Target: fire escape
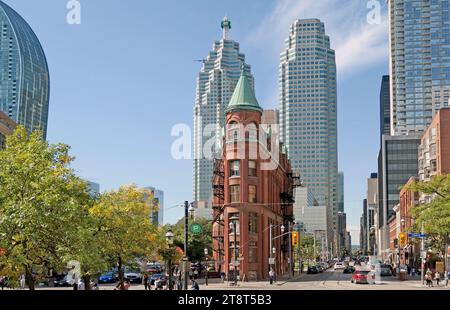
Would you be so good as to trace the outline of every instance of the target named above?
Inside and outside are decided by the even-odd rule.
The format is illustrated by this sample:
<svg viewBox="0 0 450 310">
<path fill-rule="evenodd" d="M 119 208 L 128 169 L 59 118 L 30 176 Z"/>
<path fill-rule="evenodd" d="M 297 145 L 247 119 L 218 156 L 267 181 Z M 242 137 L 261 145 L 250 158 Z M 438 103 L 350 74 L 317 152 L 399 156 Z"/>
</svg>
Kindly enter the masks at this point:
<svg viewBox="0 0 450 310">
<path fill-rule="evenodd" d="M 286 191 L 281 193 L 280 192 L 281 206 L 281 210 L 283 218 L 283 223 L 285 227 L 289 227 L 289 224 L 294 224 L 293 205 L 295 201 L 294 198 L 294 192 L 295 188 L 300 187 L 301 183 L 300 175 L 291 171 L 286 174 L 287 178 Z M 282 243 L 282 251 L 287 254 L 288 248 L 289 235 L 284 235 Z"/>
<path fill-rule="evenodd" d="M 224 218 L 223 214 L 224 208 L 224 182 L 225 176 L 223 163 L 222 159 L 215 159 L 214 165 L 213 180 L 213 206 L 212 204 L 213 212 L 213 223 L 212 221 L 213 229 L 213 247 L 214 257 L 220 262 L 224 260 Z M 221 263 L 219 263 L 219 273 L 221 270 Z"/>
</svg>

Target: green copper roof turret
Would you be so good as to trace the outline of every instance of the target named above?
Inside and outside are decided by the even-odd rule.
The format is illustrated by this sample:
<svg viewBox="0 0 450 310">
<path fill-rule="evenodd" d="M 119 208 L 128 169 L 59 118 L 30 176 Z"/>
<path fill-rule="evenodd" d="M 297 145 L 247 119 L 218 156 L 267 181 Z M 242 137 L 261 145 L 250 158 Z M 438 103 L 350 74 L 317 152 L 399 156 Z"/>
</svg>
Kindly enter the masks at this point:
<svg viewBox="0 0 450 310">
<path fill-rule="evenodd" d="M 228 113 L 236 111 L 256 111 L 262 113 L 263 109 L 259 105 L 254 93 L 253 89 L 250 84 L 243 70 L 242 69 L 240 78 L 236 86 L 228 106 L 225 111 L 225 113 Z"/>
</svg>

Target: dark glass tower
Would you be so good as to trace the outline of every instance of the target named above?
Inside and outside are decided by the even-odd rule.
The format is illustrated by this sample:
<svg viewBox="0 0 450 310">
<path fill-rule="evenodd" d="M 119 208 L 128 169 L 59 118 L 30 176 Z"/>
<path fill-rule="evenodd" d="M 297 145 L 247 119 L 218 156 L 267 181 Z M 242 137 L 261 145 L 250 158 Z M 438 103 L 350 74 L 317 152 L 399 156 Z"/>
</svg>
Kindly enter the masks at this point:
<svg viewBox="0 0 450 310">
<path fill-rule="evenodd" d="M 6 114 L 17 123 L 22 125 L 30 132 L 34 130 L 39 129 L 43 131 L 43 138 L 46 139 L 49 102 L 49 71 L 45 55 L 41 45 L 36 35 L 26 21 L 16 12 L 10 7 L 0 0 L 0 110 Z"/>
</svg>

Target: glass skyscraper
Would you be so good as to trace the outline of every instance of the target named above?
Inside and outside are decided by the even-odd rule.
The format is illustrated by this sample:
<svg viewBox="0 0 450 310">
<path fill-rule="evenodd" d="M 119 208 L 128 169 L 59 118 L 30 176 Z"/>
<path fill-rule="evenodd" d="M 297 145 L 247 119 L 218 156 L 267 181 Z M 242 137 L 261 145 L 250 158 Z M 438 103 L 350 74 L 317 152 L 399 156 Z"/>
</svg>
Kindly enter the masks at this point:
<svg viewBox="0 0 450 310">
<path fill-rule="evenodd" d="M 390 108 L 390 88 L 389 75 L 383 75 L 380 92 L 380 141 L 382 136 L 383 135 L 390 135 Z"/>
<path fill-rule="evenodd" d="M 243 69 L 252 88 L 254 89 L 254 79 L 250 71 L 250 66 L 245 63 L 245 55 L 239 52 L 239 43 L 229 39 L 229 32 L 231 28 L 231 23 L 226 16 L 222 22 L 223 35 L 221 40 L 215 42 L 212 50 L 203 61 L 203 66 L 197 78 L 197 84 L 196 97 L 194 111 L 194 139 L 193 196 L 195 202 L 202 202 L 203 206 L 209 208 L 212 200 L 212 188 L 213 166 L 214 161 L 204 149 L 219 151 L 213 145 L 211 148 L 211 142 L 221 142 L 220 140 L 225 121 L 225 115 L 224 110 L 227 107 Z"/>
<path fill-rule="evenodd" d="M 338 175 L 338 211 L 340 212 L 344 212 L 344 174 L 343 172 L 339 172 Z"/>
<path fill-rule="evenodd" d="M 422 132 L 431 122 L 432 116 L 442 107 L 449 105 L 450 76 L 450 0 L 389 0 L 390 46 L 391 107 L 391 135 L 404 135 L 415 132 Z"/>
<path fill-rule="evenodd" d="M 332 231 L 328 239 L 333 238 L 336 246 L 337 213 L 338 209 L 337 195 L 338 180 L 337 157 L 337 100 L 335 51 L 330 48 L 330 38 L 325 33 L 324 23 L 317 19 L 304 19 L 295 21 L 290 28 L 290 34 L 285 43 L 285 48 L 281 54 L 279 71 L 280 105 L 280 123 L 281 139 L 286 145 L 293 169 L 300 171 L 303 182 L 313 193 L 320 206 L 327 206 L 329 220 L 334 225 L 328 225 Z"/>
<path fill-rule="evenodd" d="M 16 12 L 2 1 L 0 3 L 0 111 L 2 111 L 17 123 L 22 125 L 29 131 L 39 129 L 43 131 L 44 139 L 46 139 L 49 102 L 49 72 L 45 55 L 40 43 L 37 37 L 31 28 L 23 18 Z"/>
</svg>

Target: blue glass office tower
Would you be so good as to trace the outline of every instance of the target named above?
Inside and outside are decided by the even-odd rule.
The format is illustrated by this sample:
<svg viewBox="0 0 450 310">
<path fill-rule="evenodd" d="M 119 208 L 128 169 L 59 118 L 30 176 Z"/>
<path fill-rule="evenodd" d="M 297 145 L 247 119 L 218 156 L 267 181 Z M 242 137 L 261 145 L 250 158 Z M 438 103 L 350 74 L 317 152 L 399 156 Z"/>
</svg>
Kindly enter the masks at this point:
<svg viewBox="0 0 450 310">
<path fill-rule="evenodd" d="M 449 104 L 450 76 L 450 0 L 388 0 L 389 9 L 390 39 L 391 115 L 391 135 L 406 135 L 414 132 L 419 133 L 426 129 L 437 110 Z"/>
<path fill-rule="evenodd" d="M 37 37 L 31 28 L 22 17 L 4 2 L 0 1 L 0 111 L 2 111 L 17 123 L 22 125 L 30 132 L 34 130 L 39 129 L 43 131 L 43 138 L 46 139 L 49 102 L 49 71 L 45 55 L 41 45 Z"/>
<path fill-rule="evenodd" d="M 338 182 L 337 124 L 337 97 L 335 52 L 330 46 L 330 37 L 326 35 L 324 23 L 317 19 L 304 19 L 295 21 L 291 26 L 289 36 L 285 42 L 285 47 L 281 54 L 279 70 L 280 106 L 280 123 L 281 139 L 286 145 L 293 169 L 300 171 L 301 177 L 305 185 L 312 191 L 320 206 L 327 206 L 327 211 L 329 232 L 328 237 L 329 243 L 334 240 L 333 251 L 337 249 Z"/>
</svg>

